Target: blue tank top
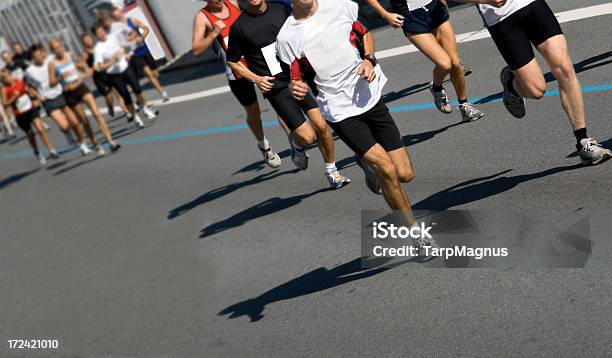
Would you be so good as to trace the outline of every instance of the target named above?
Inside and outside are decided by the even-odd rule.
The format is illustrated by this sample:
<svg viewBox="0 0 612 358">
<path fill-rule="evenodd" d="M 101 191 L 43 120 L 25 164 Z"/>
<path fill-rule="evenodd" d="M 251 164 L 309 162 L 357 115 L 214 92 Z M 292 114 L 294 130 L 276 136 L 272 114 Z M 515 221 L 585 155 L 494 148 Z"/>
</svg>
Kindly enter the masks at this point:
<svg viewBox="0 0 612 358">
<path fill-rule="evenodd" d="M 137 57 L 141 57 L 145 55 L 146 55 L 149 50 L 147 45 L 145 44 L 147 43 L 144 43 L 133 51 L 133 56 Z M 131 18 L 127 18 L 127 25 L 133 30 L 139 34 L 141 34 L 141 29 L 133 22 Z"/>
<path fill-rule="evenodd" d="M 71 55 L 67 54 L 68 61 L 64 64 L 55 63 L 56 67 L 55 68 L 56 75 L 60 80 L 61 84 L 64 85 L 72 83 L 78 81 L 80 78 L 79 71 L 74 62 Z"/>
</svg>

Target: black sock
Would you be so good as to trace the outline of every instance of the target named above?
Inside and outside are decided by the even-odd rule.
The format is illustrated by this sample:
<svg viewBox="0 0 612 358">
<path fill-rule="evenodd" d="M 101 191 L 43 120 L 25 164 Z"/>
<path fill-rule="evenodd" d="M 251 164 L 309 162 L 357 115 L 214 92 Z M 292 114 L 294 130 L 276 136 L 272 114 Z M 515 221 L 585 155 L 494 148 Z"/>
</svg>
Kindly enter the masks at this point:
<svg viewBox="0 0 612 358">
<path fill-rule="evenodd" d="M 586 127 L 574 131 L 574 134 L 576 138 L 578 146 L 579 144 L 580 146 L 582 138 L 583 139 L 587 139 L 588 138 L 587 134 L 587 130 Z"/>
<path fill-rule="evenodd" d="M 432 87 L 433 91 L 438 92 L 442 92 L 440 91 L 444 90 L 443 86 L 439 85 L 437 85 L 434 83 L 433 82 Z"/>
<path fill-rule="evenodd" d="M 468 102 L 468 99 L 459 99 L 458 101 L 459 105 L 460 105 L 464 104 Z"/>
</svg>

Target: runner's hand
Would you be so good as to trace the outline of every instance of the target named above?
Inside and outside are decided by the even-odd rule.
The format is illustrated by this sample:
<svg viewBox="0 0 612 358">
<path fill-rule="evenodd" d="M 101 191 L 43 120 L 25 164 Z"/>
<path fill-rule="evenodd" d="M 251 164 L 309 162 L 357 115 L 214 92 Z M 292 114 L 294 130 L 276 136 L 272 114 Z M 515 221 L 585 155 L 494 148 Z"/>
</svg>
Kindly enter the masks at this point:
<svg viewBox="0 0 612 358">
<path fill-rule="evenodd" d="M 305 98 L 309 91 L 309 88 L 307 84 L 300 80 L 299 81 L 293 80 L 292 80 L 290 84 L 290 90 L 294 98 L 301 101 Z"/>
<path fill-rule="evenodd" d="M 387 12 L 384 16 L 384 19 L 391 27 L 396 28 L 403 26 L 404 21 L 404 17 L 398 14 L 392 13 Z"/>
<path fill-rule="evenodd" d="M 259 87 L 262 92 L 262 93 L 266 93 L 273 89 L 273 82 L 275 79 L 275 77 L 263 76 L 259 76 L 255 78 L 254 83 Z"/>
<path fill-rule="evenodd" d="M 479 3 L 483 4 L 487 4 L 498 8 L 502 7 L 506 4 L 507 0 L 479 0 Z"/>
<path fill-rule="evenodd" d="M 369 60 L 364 60 L 364 62 L 359 67 L 357 72 L 360 77 L 365 80 L 371 83 L 376 77 L 376 74 L 374 70 L 374 66 L 372 64 Z"/>
<path fill-rule="evenodd" d="M 226 27 L 225 23 L 221 20 L 219 20 L 214 23 L 214 31 L 216 31 L 220 34 Z"/>
</svg>

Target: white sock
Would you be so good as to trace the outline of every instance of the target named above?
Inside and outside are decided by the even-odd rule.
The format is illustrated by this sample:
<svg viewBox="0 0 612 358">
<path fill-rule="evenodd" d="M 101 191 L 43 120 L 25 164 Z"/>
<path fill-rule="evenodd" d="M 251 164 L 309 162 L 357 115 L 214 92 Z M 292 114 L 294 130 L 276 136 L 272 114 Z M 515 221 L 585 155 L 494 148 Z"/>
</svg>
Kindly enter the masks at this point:
<svg viewBox="0 0 612 358">
<path fill-rule="evenodd" d="M 324 164 L 325 168 L 326 171 L 329 172 L 337 170 L 335 161 L 330 163 L 326 163 Z"/>
<path fill-rule="evenodd" d="M 259 144 L 260 149 L 265 150 L 266 150 L 270 149 L 270 145 L 266 137 L 264 137 L 264 139 L 260 141 L 258 141 L 258 146 Z"/>
</svg>

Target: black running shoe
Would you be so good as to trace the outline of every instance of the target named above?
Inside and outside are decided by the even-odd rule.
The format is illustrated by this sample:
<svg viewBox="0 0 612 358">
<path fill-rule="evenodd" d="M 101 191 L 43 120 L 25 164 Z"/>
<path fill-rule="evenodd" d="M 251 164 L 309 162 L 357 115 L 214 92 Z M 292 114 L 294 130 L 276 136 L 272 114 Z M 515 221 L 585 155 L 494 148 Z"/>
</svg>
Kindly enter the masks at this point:
<svg viewBox="0 0 612 358">
<path fill-rule="evenodd" d="M 509 67 L 504 67 L 500 74 L 500 80 L 502 84 L 503 88 L 503 102 L 506 108 L 510 114 L 516 118 L 523 118 L 526 114 L 525 103 L 522 97 L 512 93 L 509 88 L 511 82 L 514 78 L 514 74 L 512 72 Z"/>
</svg>

